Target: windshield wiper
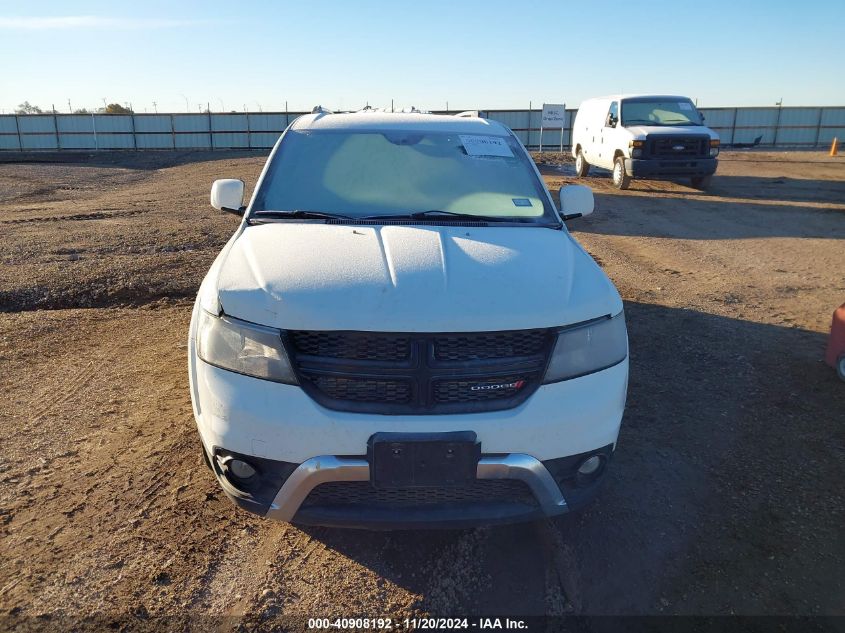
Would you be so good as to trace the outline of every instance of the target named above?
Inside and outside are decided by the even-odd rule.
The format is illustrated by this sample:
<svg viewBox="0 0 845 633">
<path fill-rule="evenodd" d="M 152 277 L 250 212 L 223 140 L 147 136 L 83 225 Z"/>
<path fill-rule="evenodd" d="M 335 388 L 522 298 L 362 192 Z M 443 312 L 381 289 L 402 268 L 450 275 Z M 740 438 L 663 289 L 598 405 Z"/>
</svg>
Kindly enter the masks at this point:
<svg viewBox="0 0 845 633">
<path fill-rule="evenodd" d="M 520 221 L 506 216 L 501 217 L 493 216 L 489 216 L 432 209 L 433 210 L 420 211 L 401 214 L 375 215 L 358 218 L 364 220 L 380 220 L 384 219 L 389 220 L 414 219 L 433 219 L 438 218 L 484 222 Z"/>
<path fill-rule="evenodd" d="M 334 219 L 353 220 L 358 219 L 351 216 L 320 211 L 304 210 L 300 210 L 278 211 L 273 210 L 269 211 L 260 211 L 255 213 L 249 220 L 254 222 L 259 221 L 265 218 L 270 219 Z"/>
</svg>

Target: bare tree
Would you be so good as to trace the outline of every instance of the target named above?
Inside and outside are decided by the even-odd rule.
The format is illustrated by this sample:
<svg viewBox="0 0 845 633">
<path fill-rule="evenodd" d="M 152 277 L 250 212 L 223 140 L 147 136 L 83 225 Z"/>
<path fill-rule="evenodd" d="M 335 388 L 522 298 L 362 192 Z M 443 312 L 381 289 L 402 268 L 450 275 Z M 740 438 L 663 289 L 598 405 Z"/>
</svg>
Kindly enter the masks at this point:
<svg viewBox="0 0 845 633">
<path fill-rule="evenodd" d="M 31 105 L 28 101 L 24 101 L 21 105 L 20 103 L 15 110 L 15 114 L 42 114 L 43 110 L 36 105 Z"/>
</svg>

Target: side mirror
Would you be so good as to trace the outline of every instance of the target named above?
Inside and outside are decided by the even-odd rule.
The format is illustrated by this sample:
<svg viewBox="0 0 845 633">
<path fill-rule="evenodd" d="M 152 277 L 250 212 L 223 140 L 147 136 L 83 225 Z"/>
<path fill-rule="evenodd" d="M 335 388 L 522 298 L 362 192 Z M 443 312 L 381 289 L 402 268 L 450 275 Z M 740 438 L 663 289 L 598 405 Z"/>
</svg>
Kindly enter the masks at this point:
<svg viewBox="0 0 845 633">
<path fill-rule="evenodd" d="M 617 118 L 611 115 L 608 115 L 606 123 L 607 128 L 608 127 L 616 127 L 617 123 Z"/>
<path fill-rule="evenodd" d="M 214 181 L 211 188 L 210 199 L 210 205 L 216 209 L 242 216 L 245 210 L 243 203 L 244 190 L 245 186 L 243 181 L 236 179 L 220 179 Z"/>
<path fill-rule="evenodd" d="M 583 185 L 569 185 L 560 188 L 559 195 L 562 219 L 565 221 L 589 215 L 594 211 L 594 197 L 591 188 Z"/>
</svg>

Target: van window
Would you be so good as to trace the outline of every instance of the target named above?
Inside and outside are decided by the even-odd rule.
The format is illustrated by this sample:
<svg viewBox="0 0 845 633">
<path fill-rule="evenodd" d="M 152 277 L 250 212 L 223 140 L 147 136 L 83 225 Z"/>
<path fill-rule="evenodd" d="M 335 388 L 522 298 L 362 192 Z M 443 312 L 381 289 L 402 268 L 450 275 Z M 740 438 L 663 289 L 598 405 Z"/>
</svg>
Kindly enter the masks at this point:
<svg viewBox="0 0 845 633">
<path fill-rule="evenodd" d="M 403 214 L 433 210 L 500 217 L 504 220 L 547 224 L 558 222 L 544 190 L 521 146 L 512 137 L 478 134 L 460 134 L 422 131 L 291 131 L 286 133 L 258 192 L 252 211 L 258 217 L 262 211 L 308 210 L 348 215 L 354 217 Z"/>
<path fill-rule="evenodd" d="M 611 103 L 606 120 L 606 125 L 610 126 L 610 120 L 611 118 L 618 121 L 618 102 L 614 102 Z"/>
<path fill-rule="evenodd" d="M 670 99 L 649 97 L 645 98 L 627 99 L 622 102 L 622 126 L 637 125 L 655 125 L 660 126 L 693 125 L 697 126 L 703 124 L 700 114 L 692 102 L 687 98 L 675 99 Z"/>
</svg>

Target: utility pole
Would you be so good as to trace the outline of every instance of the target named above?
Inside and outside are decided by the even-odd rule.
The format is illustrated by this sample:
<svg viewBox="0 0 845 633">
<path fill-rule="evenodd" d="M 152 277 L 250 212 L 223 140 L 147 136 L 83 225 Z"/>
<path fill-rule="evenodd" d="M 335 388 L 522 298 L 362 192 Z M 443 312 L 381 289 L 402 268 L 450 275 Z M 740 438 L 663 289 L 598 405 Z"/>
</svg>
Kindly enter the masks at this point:
<svg viewBox="0 0 845 633">
<path fill-rule="evenodd" d="M 68 100 L 68 105 L 69 113 L 71 113 L 73 112 L 71 104 L 71 100 L 69 98 Z"/>
<path fill-rule="evenodd" d="M 190 112 L 189 106 L 189 102 L 187 96 L 186 97 L 183 93 L 181 96 L 183 96 L 184 99 L 186 104 L 186 112 Z"/>
<path fill-rule="evenodd" d="M 776 120 L 774 133 L 773 146 L 777 145 L 778 132 L 780 124 L 783 99 L 782 97 L 774 104 L 778 107 L 777 118 Z"/>
<path fill-rule="evenodd" d="M 152 104 L 154 108 L 154 111 L 157 115 L 157 105 L 156 101 L 153 101 Z"/>
</svg>

